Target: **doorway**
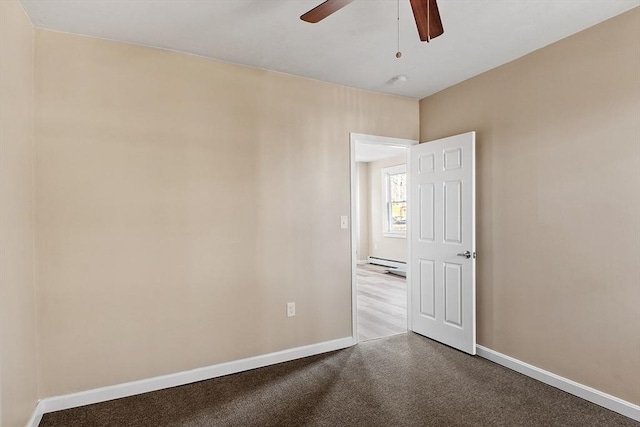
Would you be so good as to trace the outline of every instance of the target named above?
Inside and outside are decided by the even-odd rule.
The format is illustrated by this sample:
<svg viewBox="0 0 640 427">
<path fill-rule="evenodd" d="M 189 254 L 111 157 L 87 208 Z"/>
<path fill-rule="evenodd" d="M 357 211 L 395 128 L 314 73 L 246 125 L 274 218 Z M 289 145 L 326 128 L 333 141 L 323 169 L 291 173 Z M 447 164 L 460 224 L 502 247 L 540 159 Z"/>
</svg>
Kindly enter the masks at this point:
<svg viewBox="0 0 640 427">
<path fill-rule="evenodd" d="M 418 143 L 417 141 L 351 133 L 351 160 L 352 311 L 352 330 L 354 342 L 369 340 L 406 332 L 408 328 L 407 309 L 410 305 L 407 284 L 408 258 L 407 253 L 408 247 L 406 235 L 408 226 L 407 186 L 406 164 L 407 160 L 407 148 Z"/>
</svg>

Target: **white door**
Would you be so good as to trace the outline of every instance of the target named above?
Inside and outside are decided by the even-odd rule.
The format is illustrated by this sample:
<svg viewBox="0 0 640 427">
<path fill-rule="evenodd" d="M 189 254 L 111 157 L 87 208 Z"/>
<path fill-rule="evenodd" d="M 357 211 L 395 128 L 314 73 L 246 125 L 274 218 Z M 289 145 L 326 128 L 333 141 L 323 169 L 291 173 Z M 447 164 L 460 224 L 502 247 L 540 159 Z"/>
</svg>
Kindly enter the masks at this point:
<svg viewBox="0 0 640 427">
<path fill-rule="evenodd" d="M 410 233 L 409 252 L 410 256 L 409 273 L 411 300 L 410 326 L 413 331 L 468 353 L 476 354 L 475 265 L 475 131 L 413 146 L 409 150 L 409 217 Z"/>
</svg>

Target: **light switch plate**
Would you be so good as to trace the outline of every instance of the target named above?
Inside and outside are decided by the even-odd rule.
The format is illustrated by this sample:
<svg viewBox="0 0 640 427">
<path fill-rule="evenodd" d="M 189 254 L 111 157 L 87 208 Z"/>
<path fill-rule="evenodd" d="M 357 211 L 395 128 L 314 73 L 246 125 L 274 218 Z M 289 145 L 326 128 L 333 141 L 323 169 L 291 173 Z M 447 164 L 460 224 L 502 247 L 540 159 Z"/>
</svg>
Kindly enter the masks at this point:
<svg viewBox="0 0 640 427">
<path fill-rule="evenodd" d="M 348 229 L 348 216 L 341 216 L 340 219 L 340 225 L 341 229 Z"/>
</svg>

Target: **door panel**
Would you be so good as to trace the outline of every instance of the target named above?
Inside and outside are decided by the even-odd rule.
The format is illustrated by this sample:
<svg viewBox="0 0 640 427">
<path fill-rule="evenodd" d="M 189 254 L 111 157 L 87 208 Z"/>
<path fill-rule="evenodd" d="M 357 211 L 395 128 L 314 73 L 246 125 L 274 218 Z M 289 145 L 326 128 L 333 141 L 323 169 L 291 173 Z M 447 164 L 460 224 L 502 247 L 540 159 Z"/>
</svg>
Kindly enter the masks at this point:
<svg viewBox="0 0 640 427">
<path fill-rule="evenodd" d="M 461 231 L 462 226 L 461 222 L 462 216 L 462 183 L 459 181 L 451 181 L 447 182 L 444 182 L 444 203 L 443 203 L 445 211 L 444 216 L 444 230 L 445 234 L 444 241 L 447 243 L 462 244 L 462 238 Z"/>
<path fill-rule="evenodd" d="M 419 191 L 420 196 L 419 203 L 422 214 L 420 217 L 420 241 L 428 241 L 432 242 L 435 241 L 435 190 L 433 182 L 420 186 Z"/>
<path fill-rule="evenodd" d="M 411 147 L 409 151 L 409 235 L 410 263 L 409 282 L 412 302 L 411 317 L 411 326 L 414 331 L 471 354 L 475 354 L 476 339 L 475 308 L 475 132 L 463 134 Z M 467 251 L 471 254 L 469 258 L 463 255 Z"/>
<path fill-rule="evenodd" d="M 460 264 L 446 263 L 445 261 L 444 266 L 445 311 L 444 318 L 444 322 L 450 324 L 460 327 L 462 327 L 462 267 Z"/>
<path fill-rule="evenodd" d="M 435 262 L 431 260 L 420 260 L 420 284 L 421 288 L 420 292 L 421 302 L 421 308 L 420 310 L 421 314 L 435 319 Z"/>
</svg>

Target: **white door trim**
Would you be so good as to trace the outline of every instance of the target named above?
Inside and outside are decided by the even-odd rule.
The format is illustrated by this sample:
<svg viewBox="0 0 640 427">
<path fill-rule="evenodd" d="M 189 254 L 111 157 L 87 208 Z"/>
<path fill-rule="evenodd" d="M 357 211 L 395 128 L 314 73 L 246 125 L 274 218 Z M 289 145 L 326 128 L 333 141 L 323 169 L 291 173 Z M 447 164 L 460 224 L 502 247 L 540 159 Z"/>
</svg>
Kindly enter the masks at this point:
<svg viewBox="0 0 640 427">
<path fill-rule="evenodd" d="M 372 144 L 407 147 L 417 145 L 420 141 L 414 140 L 354 133 L 350 133 L 350 198 L 351 252 L 351 276 L 352 298 L 352 335 L 354 344 L 358 342 L 357 333 L 357 258 L 356 250 L 357 248 L 357 221 L 356 188 L 357 184 L 356 177 L 356 166 L 355 155 L 356 143 L 361 142 Z M 410 292 L 407 291 L 407 314 L 408 328 L 409 330 L 410 308 L 411 304 L 410 297 Z M 411 224 L 407 223 L 407 233 Z M 410 283 L 409 278 L 407 276 L 407 283 Z M 409 260 L 410 253 L 406 253 Z M 407 239 L 407 246 L 410 240 Z"/>
</svg>

